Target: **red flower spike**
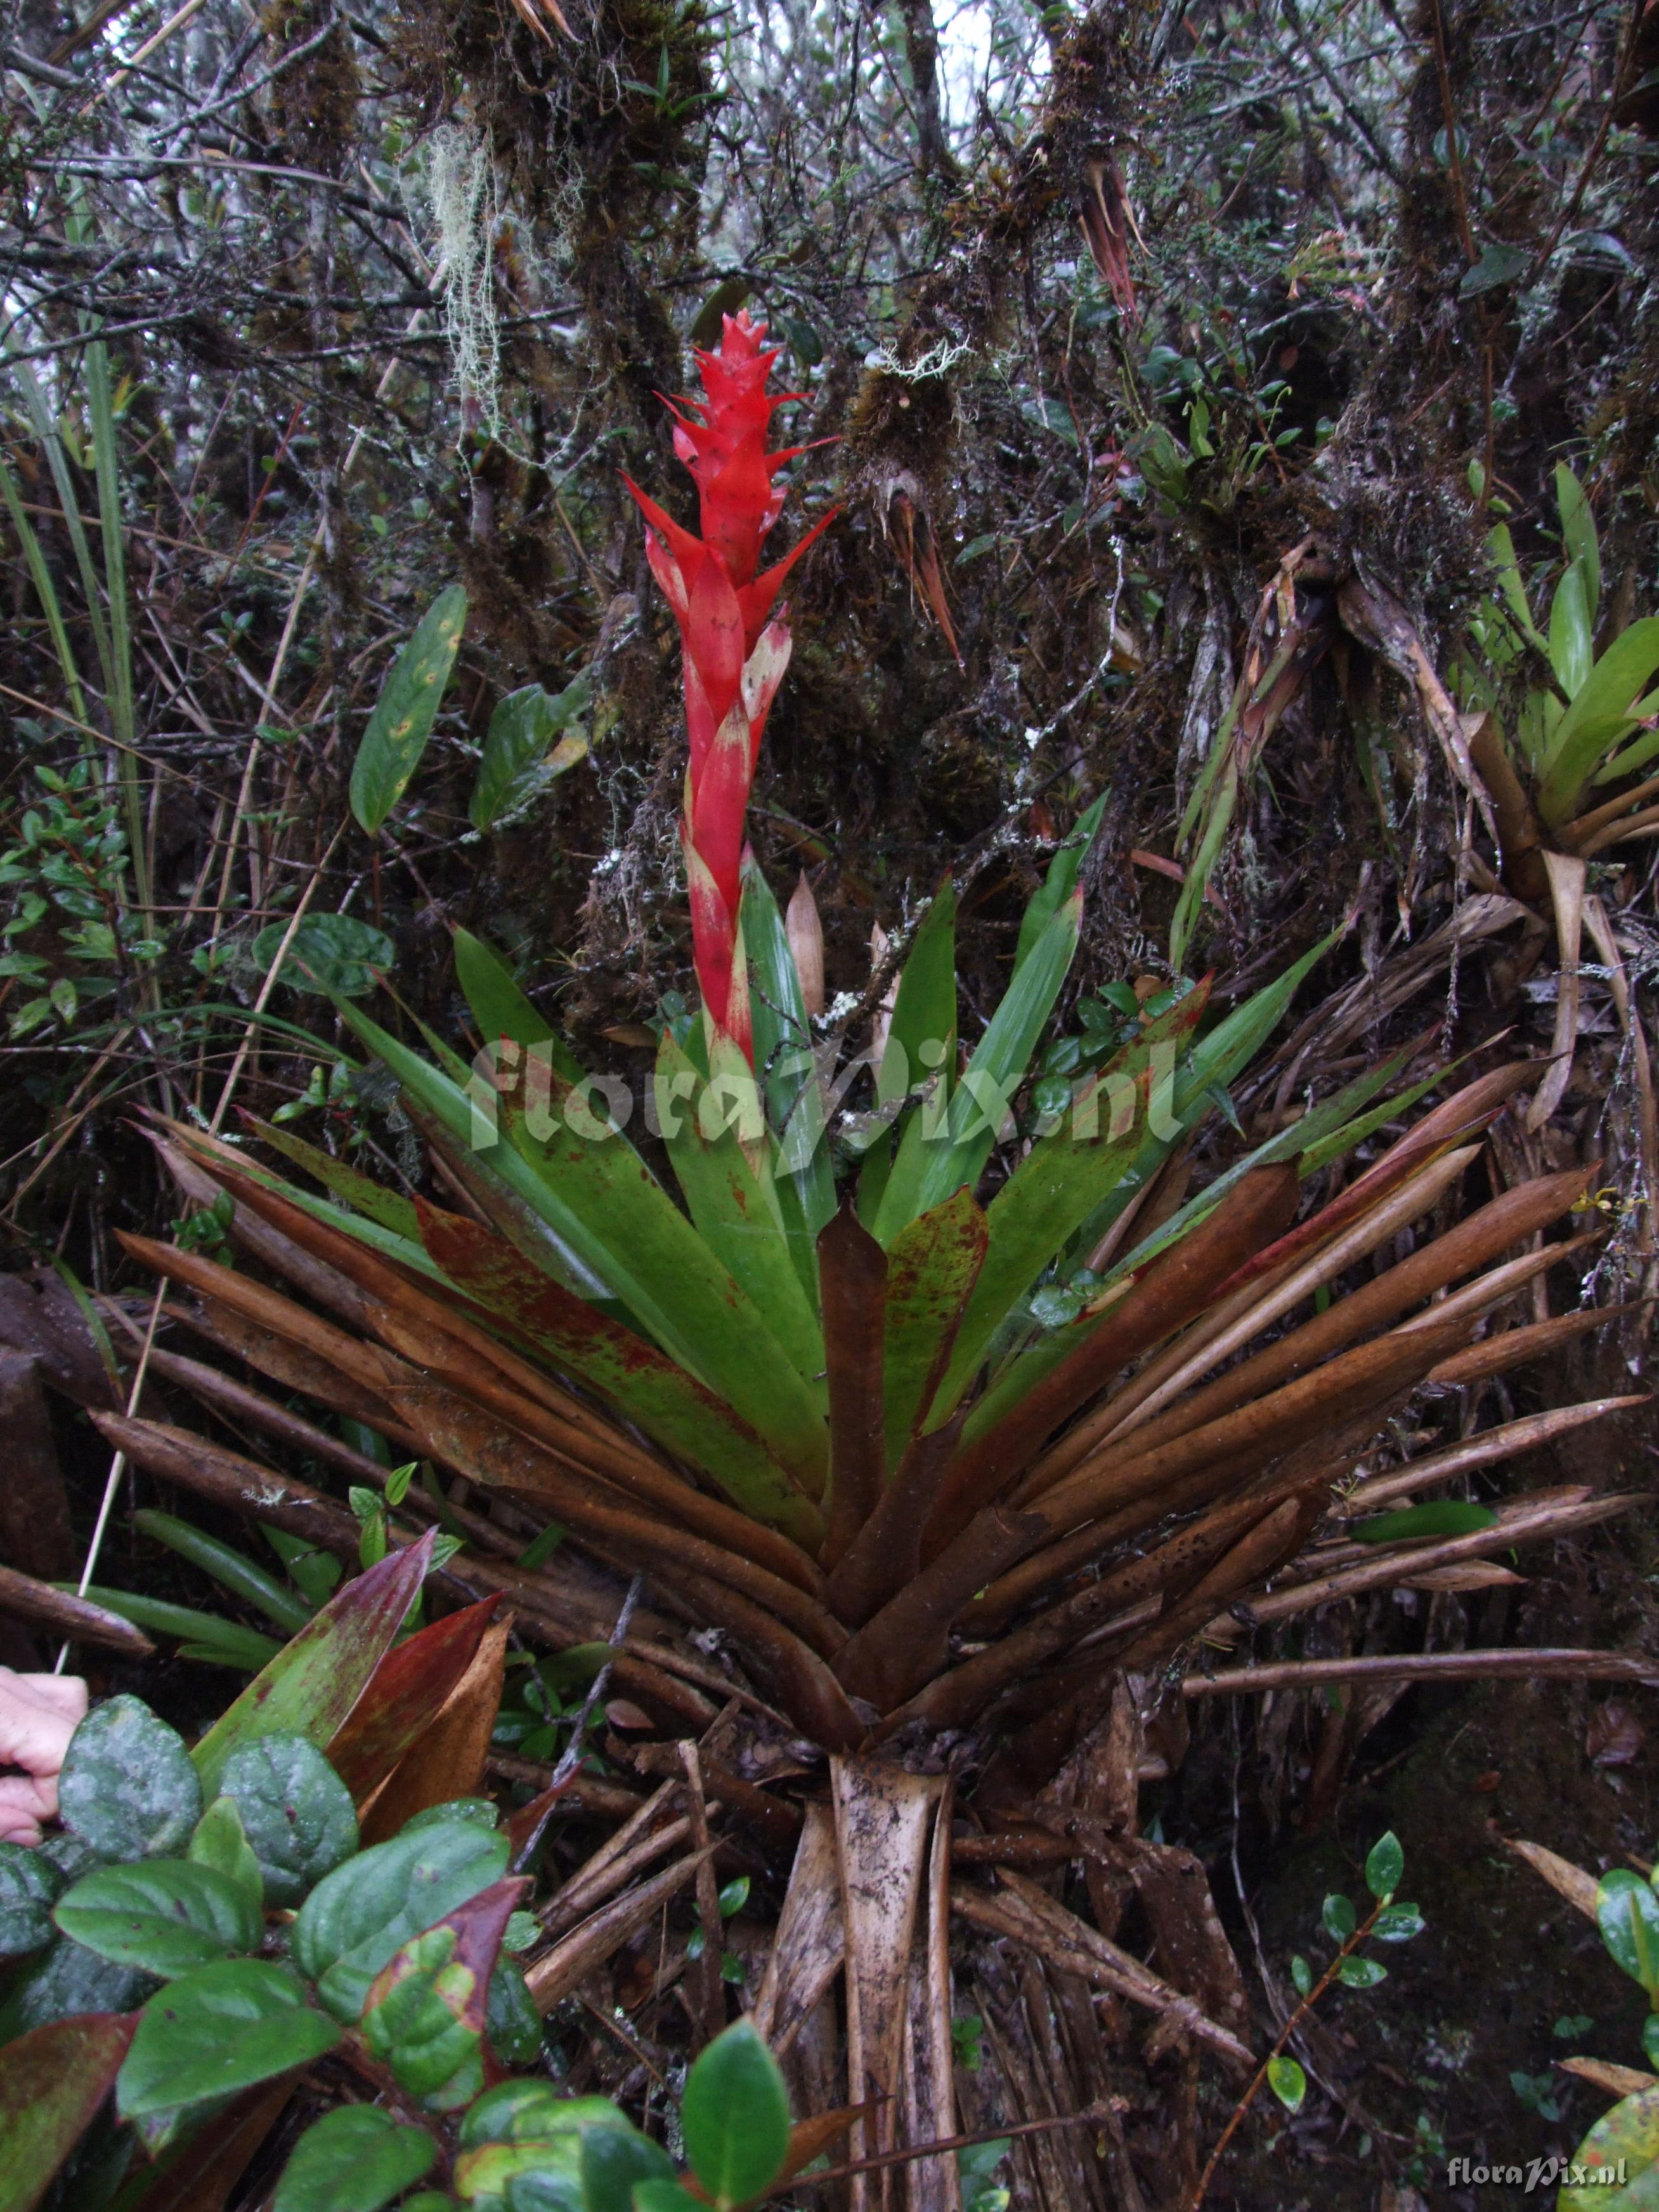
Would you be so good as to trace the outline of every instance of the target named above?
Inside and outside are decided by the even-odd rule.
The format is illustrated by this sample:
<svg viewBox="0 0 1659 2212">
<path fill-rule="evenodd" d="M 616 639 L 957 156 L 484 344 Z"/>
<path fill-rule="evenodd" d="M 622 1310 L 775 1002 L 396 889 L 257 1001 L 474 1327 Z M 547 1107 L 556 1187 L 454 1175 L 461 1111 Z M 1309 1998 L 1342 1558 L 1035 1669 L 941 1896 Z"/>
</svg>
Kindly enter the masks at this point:
<svg viewBox="0 0 1659 2212">
<path fill-rule="evenodd" d="M 699 488 L 701 538 L 684 529 L 627 477 L 623 477 L 647 523 L 647 559 L 674 614 L 681 635 L 689 754 L 682 837 L 688 873 L 696 968 L 708 1016 L 753 1062 L 747 976 L 738 921 L 746 808 L 768 713 L 788 664 L 791 640 L 784 614 L 772 611 L 788 572 L 835 516 L 831 509 L 783 560 L 757 576 L 760 548 L 781 511 L 787 489 L 775 477 L 805 447 L 768 450 L 768 434 L 775 410 L 802 394 L 767 392 L 766 386 L 781 349 L 763 346 L 766 325 L 750 322 L 746 311 L 725 318 L 720 349 L 696 355 L 704 396 L 666 404 L 674 419 L 674 448 Z"/>
</svg>

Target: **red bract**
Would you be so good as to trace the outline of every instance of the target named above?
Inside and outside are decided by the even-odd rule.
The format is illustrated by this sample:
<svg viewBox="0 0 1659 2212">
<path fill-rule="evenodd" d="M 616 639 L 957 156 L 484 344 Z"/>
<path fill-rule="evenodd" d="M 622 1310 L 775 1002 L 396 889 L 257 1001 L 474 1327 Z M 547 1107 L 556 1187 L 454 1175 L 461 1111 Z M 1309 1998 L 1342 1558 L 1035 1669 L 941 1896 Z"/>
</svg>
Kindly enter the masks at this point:
<svg viewBox="0 0 1659 2212">
<path fill-rule="evenodd" d="M 699 487 L 702 537 L 687 532 L 624 475 L 648 525 L 647 556 L 676 616 L 681 635 L 689 750 L 682 835 L 688 872 L 696 972 L 708 1016 L 752 1060 L 748 986 L 738 917 L 746 807 L 768 711 L 787 664 L 792 641 L 783 614 L 769 620 L 785 576 L 834 516 L 828 513 L 782 561 L 757 574 L 761 544 L 778 518 L 786 494 L 776 475 L 803 447 L 768 452 L 767 434 L 773 410 L 796 394 L 768 395 L 765 387 L 779 349 L 764 348 L 765 324 L 751 324 L 746 312 L 725 318 L 720 350 L 696 355 L 705 396 L 675 409 L 674 447 Z"/>
</svg>

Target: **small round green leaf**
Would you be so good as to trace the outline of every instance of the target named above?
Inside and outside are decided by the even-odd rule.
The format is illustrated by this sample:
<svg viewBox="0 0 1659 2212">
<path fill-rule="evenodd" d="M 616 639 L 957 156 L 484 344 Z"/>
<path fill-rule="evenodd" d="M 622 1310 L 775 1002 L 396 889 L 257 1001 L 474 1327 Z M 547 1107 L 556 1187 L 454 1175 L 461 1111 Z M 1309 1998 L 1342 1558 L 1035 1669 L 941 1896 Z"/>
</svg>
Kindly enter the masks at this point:
<svg viewBox="0 0 1659 2212">
<path fill-rule="evenodd" d="M 271 922 L 255 937 L 251 950 L 254 963 L 265 973 L 282 955 L 281 982 L 295 991 L 351 998 L 364 996 L 375 987 L 375 969 L 386 970 L 394 964 L 397 951 L 392 941 L 383 931 L 356 917 L 340 915 L 307 915 L 298 924 L 285 954 L 283 950 L 290 922 Z"/>
<path fill-rule="evenodd" d="M 1267 2063 L 1267 2081 L 1273 2094 L 1288 2112 L 1296 2113 L 1301 2107 L 1306 2096 L 1307 2081 L 1303 2067 L 1293 2058 L 1281 2052 Z"/>
<path fill-rule="evenodd" d="M 1419 1908 L 1414 1905 L 1404 1903 L 1390 1903 L 1380 1912 L 1373 1924 L 1372 1935 L 1380 1941 L 1399 1942 L 1410 1940 L 1423 1931 L 1425 1923 Z"/>
<path fill-rule="evenodd" d="M 1655 2203 L 1659 2179 L 1659 2089 L 1650 2089 L 1627 2097 L 1602 2117 L 1581 2143 L 1571 2163 L 1585 2172 L 1584 2179 L 1565 2187 L 1558 2197 L 1556 2212 L 1645 2212 Z M 1623 2182 L 1603 2178 L 1618 2172 L 1622 2163 Z"/>
<path fill-rule="evenodd" d="M 1359 1957 L 1350 1957 L 1341 1960 L 1337 1969 L 1337 1978 L 1344 1986 L 1362 1990 L 1373 1988 L 1387 1977 L 1387 1969 L 1376 1961 Z"/>
<path fill-rule="evenodd" d="M 424 2129 L 399 2124 L 386 2110 L 359 2104 L 332 2110 L 313 2124 L 298 2142 L 283 2174 L 271 2212 L 376 2212 L 426 2174 L 436 2158 L 437 2145 Z"/>
<path fill-rule="evenodd" d="M 124 1694 L 107 1700 L 82 1720 L 69 1746 L 59 1781 L 59 1811 L 64 1824 L 106 1860 L 125 1862 L 173 1856 L 184 1849 L 204 1810 L 200 1780 L 182 1738 L 136 1697 Z"/>
<path fill-rule="evenodd" d="M 1346 1896 L 1338 1892 L 1326 1895 L 1322 1912 L 1322 1923 L 1327 1934 L 1339 1944 L 1346 1942 L 1355 1931 L 1357 1922 L 1354 1906 Z"/>
<path fill-rule="evenodd" d="M 1372 1847 L 1365 1863 L 1365 1880 L 1373 1897 L 1386 1901 L 1395 1894 L 1403 1876 L 1404 1861 L 1403 1850 L 1393 1831 L 1385 1832 Z"/>
<path fill-rule="evenodd" d="M 221 1783 L 222 1796 L 234 1801 L 263 1877 L 267 1903 L 278 1907 L 297 1906 L 316 1883 L 353 1855 L 358 1844 L 358 1825 L 349 1791 L 320 1751 L 299 1735 L 275 1733 L 258 1738 L 233 1753 L 226 1763 Z"/>
<path fill-rule="evenodd" d="M 720 2206 L 739 2204 L 762 2193 L 775 2178 L 787 2153 L 790 2124 L 787 2095 L 779 2069 L 754 2026 L 744 2019 L 726 2030 L 708 2045 L 690 2069 L 684 2089 L 682 2119 L 688 2159 L 698 2183 Z"/>
<path fill-rule="evenodd" d="M 20 1956 L 37 1949 L 52 1938 L 53 1931 L 49 1909 L 63 1885 L 56 1868 L 32 1849 L 9 1843 L 0 1843 L 0 1959 Z"/>
<path fill-rule="evenodd" d="M 1295 1954 L 1291 1960 L 1291 1978 L 1298 1996 L 1307 1997 L 1312 1990 L 1314 1978 L 1308 1960 L 1302 1954 Z"/>
<path fill-rule="evenodd" d="M 501 1958 L 492 1973 L 487 1994 L 486 2038 L 497 2059 L 507 2067 L 529 2067 L 539 2057 L 543 2041 L 543 2022 L 521 1970 L 509 1959 Z"/>
<path fill-rule="evenodd" d="M 52 1915 L 64 1934 L 105 1959 L 170 1979 L 257 1946 L 262 1929 L 258 1906 L 227 1875 L 210 1867 L 178 1859 L 106 1868 L 83 1879 L 61 1898 Z"/>
<path fill-rule="evenodd" d="M 1659 2069 L 1659 2014 L 1650 2014 L 1644 2025 L 1642 2038 L 1644 2051 L 1650 2065 Z"/>
</svg>

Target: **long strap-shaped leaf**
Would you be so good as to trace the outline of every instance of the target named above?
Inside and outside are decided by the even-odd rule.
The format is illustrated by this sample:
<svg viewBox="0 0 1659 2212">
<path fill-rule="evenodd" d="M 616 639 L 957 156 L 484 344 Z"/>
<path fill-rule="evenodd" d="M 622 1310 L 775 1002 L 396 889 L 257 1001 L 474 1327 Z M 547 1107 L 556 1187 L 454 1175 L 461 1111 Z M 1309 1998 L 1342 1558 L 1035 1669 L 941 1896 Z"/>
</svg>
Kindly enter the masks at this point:
<svg viewBox="0 0 1659 2212">
<path fill-rule="evenodd" d="M 821 1405 L 825 1359 L 823 1332 L 786 1237 L 764 1130 L 757 1132 L 752 1145 L 743 1142 L 740 1114 L 727 1119 L 729 1101 L 740 1101 L 754 1079 L 738 1046 L 720 1035 L 713 1041 L 709 1080 L 705 1082 L 668 1030 L 664 1031 L 656 1066 L 658 1113 L 671 1163 L 697 1231 L 744 1291 Z"/>
<path fill-rule="evenodd" d="M 844 1555 L 878 1500 L 886 1474 L 884 1371 L 887 1255 L 859 1220 L 854 1206 L 845 1203 L 817 1239 L 817 1257 L 821 1285 L 831 1437 L 831 1469 L 824 1560 L 832 1569 Z"/>
<path fill-rule="evenodd" d="M 767 1329 L 750 1301 L 629 1147 L 579 1138 L 564 1118 L 569 1094 L 555 1071 L 550 1079 L 551 1133 L 539 1146 L 524 1132 L 522 1118 L 503 1109 L 512 1141 L 494 1152 L 491 1164 L 617 1291 L 664 1351 L 732 1406 L 813 1497 L 822 1494 L 827 1474 L 827 1434 L 813 1393 Z M 397 1077 L 464 1142 L 471 1132 L 472 1106 L 458 1088 L 362 1014 L 342 1003 L 342 1016 Z"/>
<path fill-rule="evenodd" d="M 501 1316 L 557 1366 L 589 1385 L 669 1451 L 703 1471 L 744 1510 L 812 1546 L 823 1528 L 817 1510 L 731 1407 L 651 1345 L 535 1271 L 522 1256 L 476 1223 L 421 1205 L 422 1231 L 432 1258 L 458 1286 Z"/>
<path fill-rule="evenodd" d="M 984 1266 L 957 1338 L 941 1402 L 946 1411 L 961 1399 L 995 1334 L 1040 1273 L 1122 1178 L 1145 1142 L 1153 1085 L 1163 1073 L 1160 1054 L 1172 1061 L 1176 1043 L 1197 1025 L 1208 994 L 1203 986 L 1159 1017 L 1079 1092 L 1060 1126 L 1036 1142 L 988 1209 L 988 1245 Z"/>
<path fill-rule="evenodd" d="M 1075 890 L 1057 910 L 1012 978 L 943 1115 L 942 1129 L 928 1114 L 913 1117 L 902 1139 L 872 1227 L 878 1239 L 889 1247 L 904 1224 L 931 1210 L 963 1187 L 974 1188 L 996 1142 L 1008 1104 L 1028 1069 L 1033 1051 L 1070 968 L 1080 927 L 1082 895 Z"/>
<path fill-rule="evenodd" d="M 938 1394 L 951 1358 L 951 1347 L 985 1259 L 988 1237 L 986 1217 L 968 1188 L 961 1188 L 949 1200 L 910 1223 L 892 1240 L 886 1280 L 884 1356 L 884 1424 L 888 1469 L 896 1470 L 916 1437 L 939 1421 Z"/>
</svg>

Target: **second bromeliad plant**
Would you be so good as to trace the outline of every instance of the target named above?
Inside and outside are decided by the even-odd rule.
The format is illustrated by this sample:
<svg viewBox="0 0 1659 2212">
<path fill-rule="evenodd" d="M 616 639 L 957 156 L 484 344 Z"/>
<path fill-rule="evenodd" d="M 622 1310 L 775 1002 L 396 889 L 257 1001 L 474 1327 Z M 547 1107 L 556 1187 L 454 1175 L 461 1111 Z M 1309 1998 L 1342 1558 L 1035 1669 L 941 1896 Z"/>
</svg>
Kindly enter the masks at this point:
<svg viewBox="0 0 1659 2212">
<path fill-rule="evenodd" d="M 838 1189 L 815 1039 L 777 905 L 744 844 L 744 814 L 764 722 L 790 650 L 776 594 L 794 557 L 757 574 L 760 549 L 782 505 L 761 332 L 739 316 L 702 366 L 706 397 L 675 434 L 702 495 L 701 538 L 641 494 L 653 566 L 682 630 L 690 752 L 684 832 L 703 1020 L 663 1035 L 653 1102 L 678 1196 L 597 1106 L 587 1075 L 482 942 L 457 935 L 458 975 L 488 1049 L 488 1081 L 434 1040 L 425 1058 L 348 1004 L 343 1018 L 394 1076 L 461 1211 L 390 1192 L 280 1129 L 262 1133 L 331 1194 L 320 1199 L 182 1126 L 159 1139 L 189 1189 L 234 1197 L 237 1228 L 307 1304 L 193 1252 L 130 1239 L 135 1255 L 196 1296 L 189 1323 L 276 1380 L 372 1424 L 404 1449 L 556 1519 L 593 1559 L 647 1577 L 656 1602 L 725 1634 L 799 1734 L 833 1754 L 894 1755 L 969 1729 L 982 1807 L 1024 1808 L 1132 1674 L 1146 1674 L 1297 1559 L 1384 1420 L 1423 1385 L 1474 1382 L 1540 1348 L 1536 1328 L 1475 1343 L 1481 1321 L 1560 1255 L 1530 1245 L 1582 1198 L 1576 1171 L 1508 1190 L 1414 1249 L 1407 1234 L 1459 1181 L 1528 1067 L 1502 1067 L 1455 1091 L 1301 1220 L 1303 1185 L 1402 1117 L 1438 1079 L 1389 1096 L 1410 1054 L 1374 1068 L 1268 1136 L 1184 1203 L 1171 1203 L 1185 1142 L 1265 1044 L 1323 946 L 1218 1021 L 1201 984 L 1103 1042 L 1027 1145 L 1003 1146 L 1010 1102 L 1024 1097 L 1078 943 L 1087 816 L 1029 906 L 1006 994 L 970 1053 L 957 1048 L 952 890 L 937 895 L 911 941 L 873 1067 L 875 1133 Z M 1390 1581 L 1559 1523 L 1504 1509 L 1437 1549 L 1338 1551 L 1307 1602 Z M 1521 1423 L 1417 1462 L 1391 1494 L 1431 1486 L 1529 1440 Z M 183 1472 L 170 1431 L 111 1419 L 103 1425 L 139 1462 Z"/>
</svg>

